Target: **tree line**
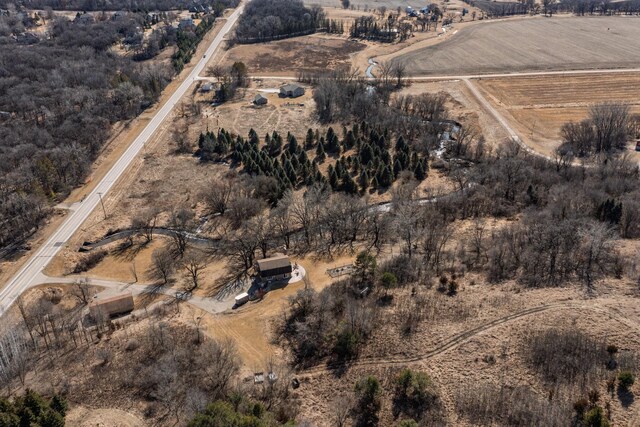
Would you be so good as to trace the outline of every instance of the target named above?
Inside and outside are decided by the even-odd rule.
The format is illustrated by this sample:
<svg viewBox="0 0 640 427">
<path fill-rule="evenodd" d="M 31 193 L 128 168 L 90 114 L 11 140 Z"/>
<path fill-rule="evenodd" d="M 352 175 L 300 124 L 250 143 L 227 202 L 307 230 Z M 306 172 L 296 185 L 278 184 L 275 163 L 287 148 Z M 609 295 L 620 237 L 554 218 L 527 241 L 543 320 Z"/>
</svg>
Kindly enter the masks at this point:
<svg viewBox="0 0 640 427">
<path fill-rule="evenodd" d="M 238 21 L 235 33 L 236 42 L 245 43 L 261 42 L 293 36 L 313 33 L 327 23 L 322 8 L 318 6 L 306 7 L 301 0 L 253 0 L 247 4 L 243 13 Z"/>
</svg>

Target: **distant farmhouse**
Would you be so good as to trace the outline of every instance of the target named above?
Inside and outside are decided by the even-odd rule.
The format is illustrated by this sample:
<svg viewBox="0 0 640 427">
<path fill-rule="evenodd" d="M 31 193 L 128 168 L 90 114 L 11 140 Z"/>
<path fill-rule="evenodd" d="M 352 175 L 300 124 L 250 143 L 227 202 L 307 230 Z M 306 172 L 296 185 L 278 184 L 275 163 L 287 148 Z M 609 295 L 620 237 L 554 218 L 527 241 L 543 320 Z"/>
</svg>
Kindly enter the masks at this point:
<svg viewBox="0 0 640 427">
<path fill-rule="evenodd" d="M 253 102 L 255 105 L 264 105 L 268 103 L 268 99 L 263 95 L 261 94 L 257 94 L 254 99 Z"/>
<path fill-rule="evenodd" d="M 291 262 L 288 256 L 280 254 L 271 257 L 256 261 L 256 270 L 261 281 L 265 282 L 275 280 L 283 280 L 291 278 L 293 269 Z"/>
<path fill-rule="evenodd" d="M 282 97 L 286 97 L 295 98 L 304 95 L 305 91 L 303 87 L 296 84 L 286 84 L 280 88 L 280 96 Z"/>
</svg>

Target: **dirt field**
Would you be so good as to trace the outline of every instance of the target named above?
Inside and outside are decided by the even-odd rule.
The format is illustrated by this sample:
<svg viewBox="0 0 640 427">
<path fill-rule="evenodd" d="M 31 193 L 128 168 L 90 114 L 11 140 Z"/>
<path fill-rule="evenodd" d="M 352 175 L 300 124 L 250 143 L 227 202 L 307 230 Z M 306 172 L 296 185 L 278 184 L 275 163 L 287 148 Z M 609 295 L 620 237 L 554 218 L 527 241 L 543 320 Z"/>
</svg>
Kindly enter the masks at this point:
<svg viewBox="0 0 640 427">
<path fill-rule="evenodd" d="M 406 62 L 411 75 L 449 74 L 454 75 L 499 72 L 510 72 L 530 70 L 606 68 L 629 68 L 640 66 L 640 19 L 635 17 L 563 17 L 550 19 L 539 17 L 533 19 L 513 19 L 472 26 L 462 29 L 454 36 L 438 45 L 412 51 L 397 57 Z"/>
<path fill-rule="evenodd" d="M 548 155 L 553 154 L 553 150 L 559 145 L 561 126 L 570 121 L 579 121 L 587 117 L 590 106 L 600 102 L 622 102 L 630 105 L 632 113 L 640 113 L 640 73 L 613 73 L 582 75 L 521 77 L 490 79 L 478 79 L 473 82 L 484 92 L 485 96 L 512 124 L 517 130 L 522 138 L 536 150 Z M 631 152 L 632 156 L 640 160 L 640 153 Z"/>
<path fill-rule="evenodd" d="M 209 65 L 216 63 L 227 66 L 237 61 L 245 62 L 251 75 L 291 76 L 303 71 L 310 71 L 317 72 L 351 67 L 351 56 L 367 46 L 363 43 L 341 37 L 330 36 L 323 34 L 315 34 L 313 35 L 265 43 L 235 46 L 226 52 L 219 61 L 213 61 Z"/>
</svg>

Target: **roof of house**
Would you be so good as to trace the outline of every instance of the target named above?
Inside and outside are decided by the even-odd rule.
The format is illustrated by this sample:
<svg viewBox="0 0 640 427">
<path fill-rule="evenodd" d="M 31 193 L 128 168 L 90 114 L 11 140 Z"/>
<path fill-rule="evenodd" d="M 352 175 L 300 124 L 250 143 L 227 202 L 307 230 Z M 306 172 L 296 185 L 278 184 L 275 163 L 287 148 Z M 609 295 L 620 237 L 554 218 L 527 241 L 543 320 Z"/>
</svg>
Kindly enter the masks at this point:
<svg viewBox="0 0 640 427">
<path fill-rule="evenodd" d="M 295 84 L 290 83 L 281 87 L 281 90 L 286 92 L 298 90 L 296 89 L 305 89 L 300 86 Z"/>
<path fill-rule="evenodd" d="M 263 99 L 269 99 L 262 95 L 263 94 L 258 93 L 254 98 L 254 101 L 257 101 Z"/>
<path fill-rule="evenodd" d="M 97 306 L 110 303 L 113 302 L 124 300 L 132 299 L 133 297 L 132 293 L 131 292 L 127 292 L 127 293 L 120 294 L 105 298 L 101 299 L 97 299 L 91 302 L 89 306 Z"/>
<path fill-rule="evenodd" d="M 257 261 L 258 269 L 261 271 L 265 271 L 282 268 L 289 267 L 291 266 L 291 262 L 288 256 L 280 254 L 269 258 L 262 259 Z"/>
</svg>

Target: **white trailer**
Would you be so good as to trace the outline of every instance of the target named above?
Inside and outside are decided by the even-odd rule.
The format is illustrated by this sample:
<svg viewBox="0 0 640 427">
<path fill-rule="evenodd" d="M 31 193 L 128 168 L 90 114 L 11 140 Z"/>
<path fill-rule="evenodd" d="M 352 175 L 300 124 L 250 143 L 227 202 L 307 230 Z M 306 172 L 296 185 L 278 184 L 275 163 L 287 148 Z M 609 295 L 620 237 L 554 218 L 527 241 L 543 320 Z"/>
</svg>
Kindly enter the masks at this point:
<svg viewBox="0 0 640 427">
<path fill-rule="evenodd" d="M 235 297 L 235 305 L 238 306 L 242 305 L 250 300 L 248 299 L 250 298 L 248 293 L 245 292 L 240 294 Z"/>
</svg>

